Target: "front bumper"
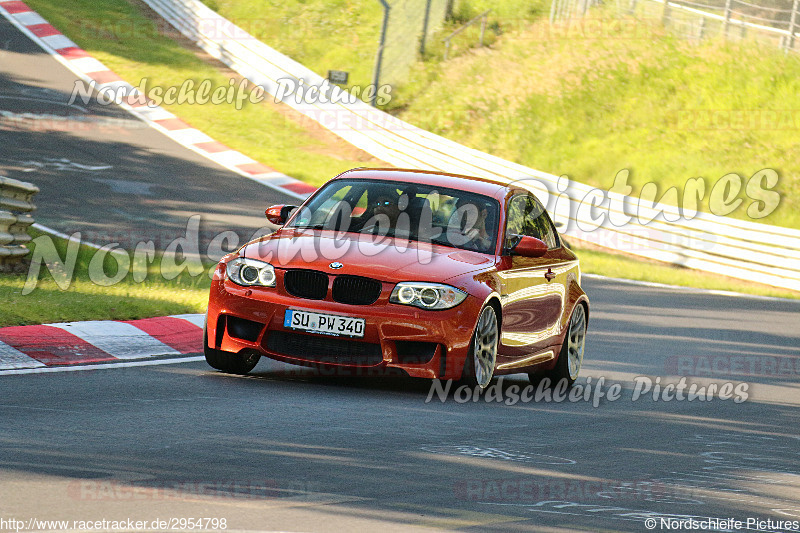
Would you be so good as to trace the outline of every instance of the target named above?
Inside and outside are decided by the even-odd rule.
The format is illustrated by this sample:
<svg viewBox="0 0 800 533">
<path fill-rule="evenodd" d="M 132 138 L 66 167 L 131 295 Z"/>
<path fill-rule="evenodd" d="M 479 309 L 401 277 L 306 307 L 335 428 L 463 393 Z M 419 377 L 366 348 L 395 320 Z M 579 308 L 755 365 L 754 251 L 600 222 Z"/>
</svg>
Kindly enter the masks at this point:
<svg viewBox="0 0 800 533">
<path fill-rule="evenodd" d="M 474 328 L 483 303 L 471 295 L 453 309 L 433 311 L 388 302 L 395 283 L 383 283 L 380 298 L 372 305 L 350 305 L 331 301 L 330 290 L 325 300 L 302 299 L 288 294 L 283 288 L 282 273 L 278 272 L 277 288 L 242 287 L 220 277 L 212 281 L 207 318 L 207 337 L 209 347 L 226 352 L 255 351 L 270 358 L 300 365 L 341 369 L 343 374 L 351 375 L 354 369 L 368 373 L 372 369 L 398 369 L 413 377 L 448 379 L 460 379 Z M 304 332 L 284 327 L 284 319 L 287 308 L 365 319 L 364 337 L 359 339 Z"/>
</svg>

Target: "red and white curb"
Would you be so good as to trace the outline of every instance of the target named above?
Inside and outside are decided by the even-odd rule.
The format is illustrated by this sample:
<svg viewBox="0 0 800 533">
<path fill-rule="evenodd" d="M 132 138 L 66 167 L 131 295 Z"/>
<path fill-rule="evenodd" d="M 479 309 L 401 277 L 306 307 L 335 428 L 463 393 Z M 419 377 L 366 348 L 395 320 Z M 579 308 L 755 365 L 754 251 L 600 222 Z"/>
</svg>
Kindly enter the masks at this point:
<svg viewBox="0 0 800 533">
<path fill-rule="evenodd" d="M 202 333 L 204 314 L 189 314 L 128 321 L 90 321 L 0 328 L 0 374 L 29 373 L 40 369 L 99 363 L 111 363 L 140 361 L 169 355 L 173 359 L 202 352 Z M 89 368 L 95 368 L 104 365 L 96 365 Z"/>
<path fill-rule="evenodd" d="M 230 170 L 264 185 L 299 199 L 304 199 L 317 188 L 279 172 L 255 160 L 216 141 L 201 131 L 196 129 L 161 107 L 140 102 L 141 94 L 132 86 L 69 39 L 23 2 L 18 0 L 0 0 L 0 13 L 46 52 L 56 59 L 86 83 L 96 82 L 97 91 L 107 87 L 116 89 L 123 88 L 130 97 L 121 107 L 180 144 Z"/>
</svg>

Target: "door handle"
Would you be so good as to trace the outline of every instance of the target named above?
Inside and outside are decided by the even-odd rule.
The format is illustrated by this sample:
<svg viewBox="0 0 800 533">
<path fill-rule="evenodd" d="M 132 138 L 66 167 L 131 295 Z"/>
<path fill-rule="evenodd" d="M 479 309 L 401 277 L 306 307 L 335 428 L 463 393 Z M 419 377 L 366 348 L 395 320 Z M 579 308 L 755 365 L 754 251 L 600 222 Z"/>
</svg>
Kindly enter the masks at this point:
<svg viewBox="0 0 800 533">
<path fill-rule="evenodd" d="M 548 282 L 552 281 L 556 276 L 556 274 L 551 270 L 553 269 L 548 268 L 548 270 L 544 275 Z"/>
</svg>

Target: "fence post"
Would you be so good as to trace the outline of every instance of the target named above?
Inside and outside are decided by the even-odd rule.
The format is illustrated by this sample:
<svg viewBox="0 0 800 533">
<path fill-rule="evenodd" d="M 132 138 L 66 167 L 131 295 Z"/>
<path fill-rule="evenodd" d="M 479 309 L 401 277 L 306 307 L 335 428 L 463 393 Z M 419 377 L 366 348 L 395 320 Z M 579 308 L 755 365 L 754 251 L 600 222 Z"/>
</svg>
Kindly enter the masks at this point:
<svg viewBox="0 0 800 533">
<path fill-rule="evenodd" d="M 726 40 L 728 39 L 728 30 L 730 22 L 731 16 L 731 6 L 732 0 L 726 0 L 725 7 L 725 14 L 724 12 L 725 19 L 723 25 L 723 34 Z"/>
<path fill-rule="evenodd" d="M 629 6 L 629 15 L 633 15 L 635 13 L 637 2 L 637 0 L 631 0 Z"/>
<path fill-rule="evenodd" d="M 379 0 L 384 8 L 384 14 L 381 35 L 376 57 L 376 61 L 374 69 L 373 84 L 373 91 L 370 100 L 370 105 L 375 106 L 379 86 L 383 55 L 389 18 L 390 7 L 386 0 Z"/>
<path fill-rule="evenodd" d="M 568 21 L 572 21 L 574 11 L 577 9 L 577 2 L 580 0 L 565 0 L 566 8 L 564 19 Z"/>
<path fill-rule="evenodd" d="M 667 26 L 669 21 L 669 0 L 662 0 L 664 1 L 664 5 L 662 15 L 662 24 L 663 26 Z"/>
<path fill-rule="evenodd" d="M 795 37 L 795 33 L 797 21 L 798 7 L 800 0 L 794 0 L 792 10 L 790 22 L 789 34 L 788 49 L 790 50 L 794 48 Z"/>
<path fill-rule="evenodd" d="M 447 3 L 445 9 L 445 19 L 448 20 L 452 19 L 452 15 L 454 0 L 447 0 Z"/>
<path fill-rule="evenodd" d="M 480 40 L 480 46 L 482 47 L 484 46 L 484 42 L 485 30 L 487 23 L 488 15 L 485 15 L 482 19 L 481 25 Z"/>
<path fill-rule="evenodd" d="M 699 25 L 698 30 L 698 41 L 702 41 L 704 37 L 705 31 L 706 20 L 705 17 L 700 17 Z"/>
<path fill-rule="evenodd" d="M 432 0 L 427 0 L 423 22 L 423 26 L 420 47 L 420 55 L 424 56 L 425 52 L 427 32 L 428 30 L 429 19 L 431 3 Z"/>
</svg>

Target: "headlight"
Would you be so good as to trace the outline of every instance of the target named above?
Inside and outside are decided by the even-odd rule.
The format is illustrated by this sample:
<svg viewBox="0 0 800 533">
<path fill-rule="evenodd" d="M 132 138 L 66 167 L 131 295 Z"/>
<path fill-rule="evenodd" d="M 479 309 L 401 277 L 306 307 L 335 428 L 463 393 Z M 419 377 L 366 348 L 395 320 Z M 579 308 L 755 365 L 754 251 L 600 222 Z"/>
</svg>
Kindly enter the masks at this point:
<svg viewBox="0 0 800 533">
<path fill-rule="evenodd" d="M 406 305 L 410 305 L 425 309 L 449 309 L 461 303 L 467 297 L 466 293 L 454 287 L 443 284 L 418 282 L 414 283 L 406 282 L 397 284 L 390 297 L 390 302 Z"/>
<path fill-rule="evenodd" d="M 276 277 L 273 266 L 268 263 L 252 259 L 242 258 L 237 258 L 230 261 L 226 264 L 226 272 L 229 279 L 238 285 L 247 286 L 256 286 L 275 287 L 276 283 Z"/>
</svg>

